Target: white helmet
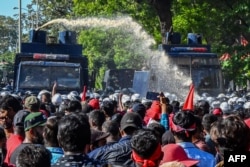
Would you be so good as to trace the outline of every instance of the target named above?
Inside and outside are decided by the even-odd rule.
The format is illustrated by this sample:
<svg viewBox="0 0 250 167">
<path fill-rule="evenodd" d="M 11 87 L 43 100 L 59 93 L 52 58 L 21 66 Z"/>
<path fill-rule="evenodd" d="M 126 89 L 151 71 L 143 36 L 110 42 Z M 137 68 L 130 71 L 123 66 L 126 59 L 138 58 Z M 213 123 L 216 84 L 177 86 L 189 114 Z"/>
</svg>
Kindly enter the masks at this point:
<svg viewBox="0 0 250 167">
<path fill-rule="evenodd" d="M 100 98 L 100 94 L 96 93 L 91 94 L 93 95 L 93 98 L 98 99 Z"/>
<path fill-rule="evenodd" d="M 62 100 L 69 100 L 67 95 L 63 94 L 64 95 L 61 95 Z"/>
<path fill-rule="evenodd" d="M 211 103 L 211 107 L 214 108 L 219 108 L 220 106 L 220 101 L 216 100 L 217 101 L 214 101 Z"/>
<path fill-rule="evenodd" d="M 68 99 L 71 100 L 79 100 L 80 98 L 79 93 L 76 91 L 71 91 L 67 96 Z"/>
<path fill-rule="evenodd" d="M 124 94 L 122 97 L 122 100 L 121 100 L 123 104 L 130 101 L 130 99 L 131 101 L 130 96 Z"/>
<path fill-rule="evenodd" d="M 223 112 L 224 113 L 229 112 L 231 108 L 230 109 L 230 105 L 226 102 L 222 102 L 220 105 L 220 107 Z"/>
<path fill-rule="evenodd" d="M 1 91 L 0 95 L 2 98 L 8 95 L 10 95 L 12 94 L 8 91 Z"/>
<path fill-rule="evenodd" d="M 110 101 L 110 98 L 107 97 L 103 99 L 102 102 L 109 101 Z"/>
<path fill-rule="evenodd" d="M 207 100 L 210 105 L 214 100 L 215 102 L 215 98 L 210 96 L 206 98 L 206 102 Z"/>
<path fill-rule="evenodd" d="M 131 101 L 134 101 L 132 102 L 137 101 L 141 101 L 141 99 L 140 94 L 136 93 L 131 96 Z"/>
<path fill-rule="evenodd" d="M 223 93 L 221 93 L 216 97 L 219 98 L 225 98 L 227 96 Z"/>
<path fill-rule="evenodd" d="M 209 97 L 210 95 L 208 93 L 204 92 L 204 94 L 203 92 L 201 96 L 204 97 Z"/>
<path fill-rule="evenodd" d="M 63 101 L 62 97 L 60 93 L 55 93 L 57 94 L 53 95 L 51 100 L 52 102 L 55 106 L 59 106 L 62 102 Z"/>
<path fill-rule="evenodd" d="M 243 105 L 244 109 L 250 109 L 250 101 L 247 102 Z"/>
<path fill-rule="evenodd" d="M 41 90 L 38 94 L 37 97 L 40 101 L 41 99 L 42 94 L 47 93 L 51 93 L 49 91 L 44 89 L 45 90 Z"/>
<path fill-rule="evenodd" d="M 247 100 L 245 98 L 241 97 L 239 98 L 238 98 L 236 102 L 239 103 L 244 104 Z"/>
</svg>

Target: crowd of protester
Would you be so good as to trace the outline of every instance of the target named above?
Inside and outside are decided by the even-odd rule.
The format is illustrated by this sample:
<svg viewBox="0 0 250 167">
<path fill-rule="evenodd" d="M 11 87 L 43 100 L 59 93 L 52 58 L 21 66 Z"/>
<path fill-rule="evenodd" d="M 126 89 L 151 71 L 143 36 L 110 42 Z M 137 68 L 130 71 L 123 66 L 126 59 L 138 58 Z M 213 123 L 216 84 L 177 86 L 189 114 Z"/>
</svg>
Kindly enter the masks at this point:
<svg viewBox="0 0 250 167">
<path fill-rule="evenodd" d="M 114 166 L 135 167 L 216 167 L 224 166 L 224 151 L 248 151 L 250 142 L 249 134 L 250 120 L 249 116 L 250 106 L 250 94 L 241 95 L 234 93 L 229 95 L 219 94 L 216 98 L 205 95 L 195 102 L 195 108 L 191 110 L 183 110 L 181 102 L 169 98 L 160 92 L 158 100 L 143 99 L 139 94 L 128 95 L 123 92 L 119 92 L 103 97 L 97 93 L 83 94 L 73 91 L 64 96 L 53 89 L 52 93 L 43 89 L 39 94 L 28 93 L 24 96 L 8 93 L 0 95 L 0 152 L 1 166 L 6 167 L 81 167 L 89 166 L 98 167 Z"/>
</svg>

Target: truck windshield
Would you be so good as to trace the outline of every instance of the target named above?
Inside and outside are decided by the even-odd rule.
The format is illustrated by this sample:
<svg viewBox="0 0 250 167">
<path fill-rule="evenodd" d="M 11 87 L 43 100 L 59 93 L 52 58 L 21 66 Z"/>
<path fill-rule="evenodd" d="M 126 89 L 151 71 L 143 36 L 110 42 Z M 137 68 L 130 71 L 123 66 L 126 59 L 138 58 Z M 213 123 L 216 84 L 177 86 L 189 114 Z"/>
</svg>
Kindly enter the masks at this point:
<svg viewBox="0 0 250 167">
<path fill-rule="evenodd" d="M 63 66 L 56 65 L 40 64 L 22 64 L 19 70 L 19 74 L 20 74 L 18 83 L 20 88 L 23 89 L 36 88 L 47 89 L 51 89 L 55 81 L 58 83 L 58 88 L 59 90 L 74 89 L 80 88 L 80 65 L 75 64 L 73 65 L 66 66 L 64 62 Z"/>
<path fill-rule="evenodd" d="M 197 89 L 204 89 L 202 90 L 211 89 L 217 89 L 221 87 L 222 87 L 222 76 L 219 64 L 218 57 L 200 56 L 195 55 L 195 56 L 190 55 L 188 56 L 180 56 L 172 57 L 172 61 L 175 62 L 178 66 L 179 70 L 186 76 L 190 76 L 191 77 L 193 82 Z"/>
</svg>

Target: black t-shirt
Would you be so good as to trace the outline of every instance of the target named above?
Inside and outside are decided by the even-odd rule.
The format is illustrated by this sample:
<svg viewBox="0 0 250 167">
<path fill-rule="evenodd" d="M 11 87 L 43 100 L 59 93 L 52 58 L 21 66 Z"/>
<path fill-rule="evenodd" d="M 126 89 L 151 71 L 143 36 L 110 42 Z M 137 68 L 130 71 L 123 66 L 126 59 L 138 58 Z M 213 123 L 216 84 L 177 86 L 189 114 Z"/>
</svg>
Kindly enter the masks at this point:
<svg viewBox="0 0 250 167">
<path fill-rule="evenodd" d="M 23 143 L 19 145 L 14 151 L 11 155 L 10 158 L 10 164 L 15 165 L 16 165 L 16 161 L 17 157 L 22 149 L 26 147 L 27 145 L 31 145 L 33 143 Z"/>
<path fill-rule="evenodd" d="M 54 165 L 51 166 L 53 167 L 100 167 L 102 166 L 100 162 L 92 159 L 87 156 L 87 155 L 78 154 L 76 155 L 65 155 L 60 158 Z"/>
</svg>

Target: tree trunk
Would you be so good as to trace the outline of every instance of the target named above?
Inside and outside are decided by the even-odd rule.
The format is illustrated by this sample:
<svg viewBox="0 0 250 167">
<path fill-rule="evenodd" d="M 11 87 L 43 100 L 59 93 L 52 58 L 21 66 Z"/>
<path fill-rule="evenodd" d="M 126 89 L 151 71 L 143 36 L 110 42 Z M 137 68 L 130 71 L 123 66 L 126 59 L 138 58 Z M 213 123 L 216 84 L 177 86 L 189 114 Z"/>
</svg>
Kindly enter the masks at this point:
<svg viewBox="0 0 250 167">
<path fill-rule="evenodd" d="M 162 41 L 163 44 L 165 44 L 169 41 L 166 41 L 166 32 L 168 32 L 172 31 L 172 15 L 171 10 L 172 0 L 151 0 L 150 3 L 155 9 L 159 17 L 161 29 Z"/>
</svg>

